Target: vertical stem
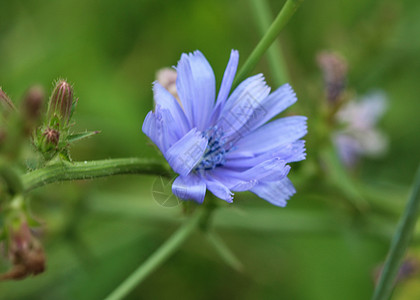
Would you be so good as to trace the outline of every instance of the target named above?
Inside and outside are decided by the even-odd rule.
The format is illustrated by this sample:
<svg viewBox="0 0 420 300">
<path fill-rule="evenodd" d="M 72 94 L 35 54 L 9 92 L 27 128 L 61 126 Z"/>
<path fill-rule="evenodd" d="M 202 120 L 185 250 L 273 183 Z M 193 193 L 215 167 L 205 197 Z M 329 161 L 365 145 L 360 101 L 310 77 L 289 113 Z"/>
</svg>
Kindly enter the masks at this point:
<svg viewBox="0 0 420 300">
<path fill-rule="evenodd" d="M 156 269 L 175 252 L 199 224 L 204 214 L 205 209 L 200 209 L 183 224 L 170 238 L 141 265 L 119 286 L 104 300 L 118 300 L 122 299 L 126 296 L 152 272 Z"/>
<path fill-rule="evenodd" d="M 281 31 L 291 18 L 298 8 L 303 0 L 287 0 L 287 1 L 271 25 L 266 33 L 262 38 L 255 48 L 239 71 L 233 83 L 233 89 L 241 82 L 246 78 L 249 73 L 256 65 L 261 57 L 270 46 Z"/>
<path fill-rule="evenodd" d="M 374 300 L 388 300 L 392 293 L 396 277 L 398 274 L 400 266 L 414 230 L 420 206 L 420 164 L 413 183 L 413 189 L 403 214 L 400 220 L 395 234 L 391 243 L 390 249 L 382 272 L 372 298 Z"/>
<path fill-rule="evenodd" d="M 285 62 L 283 53 L 279 43 L 278 39 L 273 41 L 267 52 L 267 56 L 274 83 L 275 86 L 279 86 L 289 81 Z M 263 35 L 268 29 L 272 21 L 272 17 L 269 6 L 266 0 L 250 0 L 250 3 L 253 9 L 255 16 L 257 25 L 261 35 Z"/>
</svg>

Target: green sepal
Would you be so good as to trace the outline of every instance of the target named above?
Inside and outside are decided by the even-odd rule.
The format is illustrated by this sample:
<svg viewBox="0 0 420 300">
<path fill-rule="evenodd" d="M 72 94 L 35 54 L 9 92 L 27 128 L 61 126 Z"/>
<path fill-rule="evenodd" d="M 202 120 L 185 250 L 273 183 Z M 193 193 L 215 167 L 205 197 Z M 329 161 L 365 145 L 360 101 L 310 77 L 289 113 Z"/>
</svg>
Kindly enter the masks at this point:
<svg viewBox="0 0 420 300">
<path fill-rule="evenodd" d="M 67 137 L 67 142 L 70 143 L 78 141 L 83 139 L 88 138 L 101 132 L 99 131 L 85 131 L 87 132 L 72 134 Z"/>
</svg>

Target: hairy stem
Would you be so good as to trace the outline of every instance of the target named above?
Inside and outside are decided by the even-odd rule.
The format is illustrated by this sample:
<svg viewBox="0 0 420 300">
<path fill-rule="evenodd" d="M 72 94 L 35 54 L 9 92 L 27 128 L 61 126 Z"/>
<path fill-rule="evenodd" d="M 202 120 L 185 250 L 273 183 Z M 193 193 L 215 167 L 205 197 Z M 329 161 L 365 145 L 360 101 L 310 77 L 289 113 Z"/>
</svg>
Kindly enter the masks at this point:
<svg viewBox="0 0 420 300">
<path fill-rule="evenodd" d="M 113 159 L 92 161 L 76 162 L 67 162 L 61 161 L 36 170 L 23 175 L 22 179 L 24 192 L 27 192 L 38 187 L 55 182 L 97 178 L 121 174 L 151 174 L 169 176 L 170 170 L 168 166 L 162 162 L 156 160 L 137 158 L 123 158 L 119 159 Z"/>
<path fill-rule="evenodd" d="M 278 35 L 294 14 L 300 5 L 304 0 L 287 0 L 287 1 L 267 31 L 243 65 L 238 72 L 233 83 L 233 88 L 243 81 L 254 68 L 262 56 L 274 41 Z"/>
<path fill-rule="evenodd" d="M 375 300 L 388 300 L 392 293 L 397 275 L 407 249 L 411 240 L 417 219 L 420 206 L 420 165 L 419 167 L 414 180 L 412 192 L 407 204 L 404 212 L 400 220 L 395 234 L 392 240 L 390 248 L 383 270 L 381 274 L 372 299 Z"/>
</svg>

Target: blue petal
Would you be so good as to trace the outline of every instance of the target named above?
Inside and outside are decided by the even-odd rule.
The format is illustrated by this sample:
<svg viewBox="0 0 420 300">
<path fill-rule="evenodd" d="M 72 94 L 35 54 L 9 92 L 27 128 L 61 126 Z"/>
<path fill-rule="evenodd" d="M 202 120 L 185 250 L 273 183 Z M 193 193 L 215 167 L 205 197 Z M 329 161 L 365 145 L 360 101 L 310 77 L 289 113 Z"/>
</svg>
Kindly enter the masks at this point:
<svg viewBox="0 0 420 300">
<path fill-rule="evenodd" d="M 162 85 L 155 81 L 153 85 L 154 99 L 156 104 L 165 109 L 168 109 L 171 113 L 175 122 L 175 126 L 171 129 L 177 131 L 176 135 L 179 139 L 186 134 L 190 129 L 188 119 L 187 119 L 183 110 L 176 99 L 175 99 L 173 95 L 168 92 Z"/>
<path fill-rule="evenodd" d="M 247 170 L 242 172 L 233 172 L 237 174 L 235 176 L 243 180 L 260 180 L 275 173 L 282 173 L 286 167 L 286 162 L 278 158 L 274 158 L 263 162 Z"/>
<path fill-rule="evenodd" d="M 211 123 L 214 123 L 218 119 L 230 92 L 233 81 L 236 73 L 239 60 L 239 54 L 237 50 L 232 50 L 228 64 L 225 70 L 223 78 L 219 92 L 216 102 L 215 108 L 213 114 Z"/>
<path fill-rule="evenodd" d="M 289 84 L 284 84 L 272 93 L 261 102 L 261 105 L 258 109 L 258 114 L 254 114 L 253 118 L 249 120 L 246 126 L 252 130 L 257 128 L 271 119 L 276 116 L 297 101 L 296 95 L 293 90 Z"/>
<path fill-rule="evenodd" d="M 177 177 L 173 183 L 172 188 L 173 193 L 179 198 L 185 200 L 192 200 L 200 204 L 203 203 L 206 191 L 206 183 L 196 175 L 192 174 L 187 176 L 181 176 Z"/>
<path fill-rule="evenodd" d="M 236 151 L 246 151 L 258 155 L 277 148 L 281 146 L 289 144 L 303 137 L 307 132 L 306 119 L 308 118 L 301 116 L 291 116 L 275 120 L 265 125 L 250 133 L 237 142 L 235 145 L 236 150 L 232 151 L 232 155 Z"/>
<path fill-rule="evenodd" d="M 177 78 L 176 83 L 177 91 L 186 114 L 189 119 L 191 127 L 196 127 L 203 132 L 208 126 L 208 122 L 214 107 L 215 95 L 215 79 L 213 71 L 210 65 L 204 56 L 200 51 L 196 51 L 193 53 L 188 55 L 183 53 L 177 67 Z"/>
<path fill-rule="evenodd" d="M 208 144 L 208 140 L 202 137 L 202 133 L 193 128 L 182 138 L 178 141 L 164 153 L 167 160 L 173 170 L 182 176 L 189 174 L 190 172 L 202 158 Z"/>
<path fill-rule="evenodd" d="M 161 109 L 160 106 L 156 106 L 155 112 L 150 111 L 147 115 L 143 123 L 142 130 L 153 142 L 160 150 L 163 154 L 176 141 L 176 137 L 172 135 L 168 128 L 175 127 L 174 121 L 170 113 L 167 109 Z"/>
<path fill-rule="evenodd" d="M 245 171 L 241 171 L 233 169 L 229 169 L 224 167 L 217 168 L 211 172 L 211 175 L 226 186 L 233 191 L 245 191 L 251 189 L 261 181 L 270 180 L 278 180 L 285 177 L 290 170 L 290 166 L 286 165 L 285 162 L 278 158 L 274 158 L 263 162 Z"/>
<path fill-rule="evenodd" d="M 296 193 L 296 191 L 293 185 L 289 179 L 286 177 L 278 181 L 264 181 L 259 183 L 250 190 L 260 197 L 269 202 L 277 206 L 283 207 L 286 206 L 288 200 L 292 195 Z"/>
<path fill-rule="evenodd" d="M 288 163 L 304 160 L 306 156 L 305 149 L 305 140 L 299 140 L 289 144 L 283 145 L 274 149 L 270 151 L 265 152 L 259 155 L 257 155 L 247 149 L 239 149 L 236 151 L 229 152 L 226 156 L 226 163 L 223 165 L 228 168 L 247 169 L 261 163 L 262 162 L 270 159 L 276 157 L 278 157 Z"/>
<path fill-rule="evenodd" d="M 224 184 L 217 180 L 208 176 L 205 179 L 206 184 L 207 188 L 208 189 L 217 197 L 229 203 L 233 203 L 233 194 Z"/>
<path fill-rule="evenodd" d="M 227 101 L 223 109 L 220 117 L 217 123 L 218 126 L 223 129 L 225 136 L 232 140 L 236 140 L 247 134 L 252 129 L 244 125 L 257 114 L 262 102 L 270 92 L 270 88 L 265 83 L 263 76 L 259 75 L 252 77 L 252 80 L 244 81 L 232 94 Z"/>
</svg>

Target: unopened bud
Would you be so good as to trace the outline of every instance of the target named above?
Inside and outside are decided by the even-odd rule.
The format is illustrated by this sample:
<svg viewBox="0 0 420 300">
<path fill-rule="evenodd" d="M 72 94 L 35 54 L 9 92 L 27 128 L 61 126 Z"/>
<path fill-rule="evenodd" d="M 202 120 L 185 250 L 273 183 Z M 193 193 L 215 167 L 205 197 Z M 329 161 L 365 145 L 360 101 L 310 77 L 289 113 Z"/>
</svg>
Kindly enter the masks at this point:
<svg viewBox="0 0 420 300">
<path fill-rule="evenodd" d="M 40 86 L 33 86 L 26 93 L 22 103 L 21 109 L 23 117 L 25 133 L 29 136 L 33 130 L 39 125 L 40 120 L 45 97 L 44 89 Z"/>
<path fill-rule="evenodd" d="M 48 115 L 49 121 L 56 116 L 59 120 L 59 121 L 63 122 L 63 125 L 67 125 L 69 121 L 71 114 L 73 103 L 73 89 L 70 84 L 63 80 L 59 80 L 56 85 L 52 93 L 49 104 L 48 111 Z"/>
<path fill-rule="evenodd" d="M 338 101 L 346 85 L 347 76 L 347 72 L 348 68 L 346 60 L 341 56 L 335 53 L 331 52 L 323 51 L 317 55 L 317 60 L 318 64 L 322 71 L 325 85 L 325 91 L 328 102 L 332 104 Z"/>
<path fill-rule="evenodd" d="M 45 137 L 45 142 L 49 145 L 57 146 L 59 142 L 60 135 L 59 131 L 58 131 L 54 129 L 48 128 L 43 132 L 43 136 Z"/>
<path fill-rule="evenodd" d="M 40 118 L 43 105 L 45 97 L 45 93 L 43 88 L 40 86 L 34 86 L 29 89 L 25 95 L 22 105 L 22 112 L 25 118 L 27 118 L 31 120 L 37 120 Z"/>
<path fill-rule="evenodd" d="M 12 230 L 10 238 L 9 253 L 10 260 L 13 264 L 13 268 L 9 272 L 0 275 L 0 280 L 8 280 L 12 279 L 15 280 L 22 279 L 30 275 L 36 275 L 43 272 L 45 268 L 45 255 L 41 244 L 32 234 L 29 227 L 26 222 L 23 222 L 17 231 Z"/>
<path fill-rule="evenodd" d="M 156 78 L 157 82 L 161 85 L 168 91 L 176 98 L 178 102 L 180 102 L 176 87 L 177 72 L 173 69 L 169 68 L 165 68 L 158 70 L 156 74 Z"/>
</svg>

